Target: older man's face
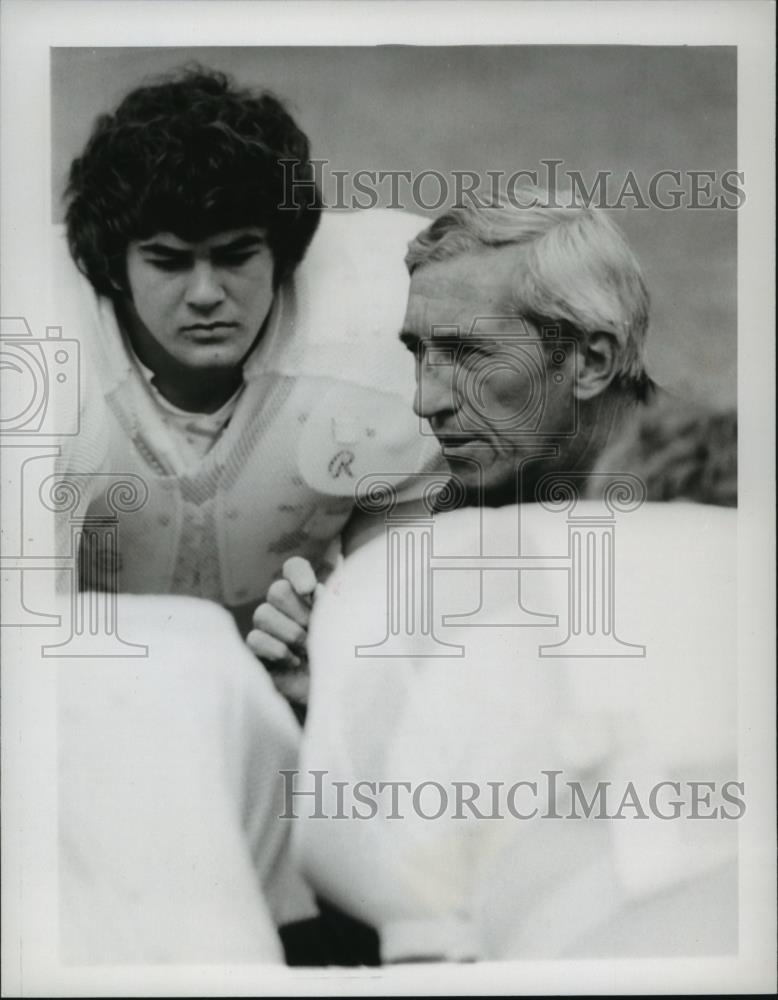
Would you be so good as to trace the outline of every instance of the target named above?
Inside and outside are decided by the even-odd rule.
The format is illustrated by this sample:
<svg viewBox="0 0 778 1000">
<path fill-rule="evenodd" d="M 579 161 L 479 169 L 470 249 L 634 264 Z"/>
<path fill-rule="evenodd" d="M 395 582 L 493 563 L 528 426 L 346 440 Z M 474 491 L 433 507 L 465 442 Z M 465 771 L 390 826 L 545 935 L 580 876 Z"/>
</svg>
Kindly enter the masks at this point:
<svg viewBox="0 0 778 1000">
<path fill-rule="evenodd" d="M 482 482 L 485 490 L 506 487 L 515 482 L 517 466 L 542 445 L 556 447 L 561 454 L 576 430 L 575 346 L 560 339 L 558 346 L 540 347 L 547 335 L 512 313 L 511 279 L 517 265 L 515 249 L 497 249 L 467 254 L 421 266 L 413 274 L 401 340 L 417 355 L 415 413 L 428 420 L 452 470 L 470 489 Z"/>
</svg>

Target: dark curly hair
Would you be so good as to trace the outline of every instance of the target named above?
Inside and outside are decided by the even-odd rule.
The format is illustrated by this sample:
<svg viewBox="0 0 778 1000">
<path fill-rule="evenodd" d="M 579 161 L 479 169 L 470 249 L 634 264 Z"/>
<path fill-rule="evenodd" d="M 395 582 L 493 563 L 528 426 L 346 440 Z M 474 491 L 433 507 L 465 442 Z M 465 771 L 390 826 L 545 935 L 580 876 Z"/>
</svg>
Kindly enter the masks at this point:
<svg viewBox="0 0 778 1000">
<path fill-rule="evenodd" d="M 274 278 L 276 286 L 301 262 L 318 224 L 321 204 L 309 158 L 309 142 L 280 101 L 270 93 L 237 88 L 230 76 L 194 65 L 131 91 L 113 113 L 99 116 L 82 155 L 72 162 L 65 196 L 67 233 L 71 255 L 97 291 L 112 298 L 126 290 L 125 258 L 129 243 L 165 230 L 192 242 L 229 229 L 258 226 L 266 229 L 275 264 Z M 295 161 L 295 205 L 282 209 L 288 185 L 282 160 Z"/>
</svg>

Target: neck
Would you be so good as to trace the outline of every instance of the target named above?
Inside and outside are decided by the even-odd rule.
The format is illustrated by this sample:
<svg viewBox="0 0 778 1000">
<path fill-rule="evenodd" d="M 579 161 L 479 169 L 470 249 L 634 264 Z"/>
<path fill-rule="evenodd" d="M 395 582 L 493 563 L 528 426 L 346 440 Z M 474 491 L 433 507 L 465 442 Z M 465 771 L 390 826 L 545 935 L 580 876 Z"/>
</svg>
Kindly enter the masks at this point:
<svg viewBox="0 0 778 1000">
<path fill-rule="evenodd" d="M 588 475 L 594 470 L 602 455 L 615 439 L 622 435 L 642 405 L 631 388 L 614 385 L 593 400 L 582 402 L 579 413 L 580 430 L 563 456 L 561 471 L 574 471 Z"/>
<path fill-rule="evenodd" d="M 243 383 L 242 367 L 235 369 L 204 369 L 194 373 L 180 369 L 176 371 L 156 370 L 152 381 L 154 386 L 164 398 L 179 409 L 194 413 L 212 413 L 219 409 L 236 393 Z M 141 361 L 153 371 L 155 370 L 141 356 Z"/>
</svg>

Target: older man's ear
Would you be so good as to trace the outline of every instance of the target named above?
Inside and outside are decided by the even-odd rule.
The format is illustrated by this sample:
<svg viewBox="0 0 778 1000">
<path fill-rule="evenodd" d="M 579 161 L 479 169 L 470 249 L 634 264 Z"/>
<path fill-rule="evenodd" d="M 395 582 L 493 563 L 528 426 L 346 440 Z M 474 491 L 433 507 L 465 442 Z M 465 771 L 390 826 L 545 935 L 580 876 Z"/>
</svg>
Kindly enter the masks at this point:
<svg viewBox="0 0 778 1000">
<path fill-rule="evenodd" d="M 611 383 L 616 375 L 618 356 L 618 344 L 614 335 L 603 330 L 584 335 L 576 352 L 576 374 L 574 390 L 576 397 L 580 400 L 590 400 L 602 393 Z"/>
</svg>

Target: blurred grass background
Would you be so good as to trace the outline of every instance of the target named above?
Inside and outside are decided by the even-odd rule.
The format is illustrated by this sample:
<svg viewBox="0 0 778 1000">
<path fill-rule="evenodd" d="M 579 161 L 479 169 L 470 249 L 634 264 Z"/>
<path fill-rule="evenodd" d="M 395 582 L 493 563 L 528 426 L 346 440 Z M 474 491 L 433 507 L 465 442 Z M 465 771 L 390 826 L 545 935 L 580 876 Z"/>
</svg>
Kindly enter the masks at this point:
<svg viewBox="0 0 778 1000">
<path fill-rule="evenodd" d="M 327 170 L 436 170 L 449 176 L 452 170 L 538 170 L 542 159 L 564 160 L 560 170 L 579 170 L 589 184 L 600 169 L 614 173 L 616 195 L 627 172 L 633 170 L 644 192 L 652 175 L 661 170 L 710 170 L 719 173 L 737 169 L 736 48 L 554 46 L 440 47 L 384 46 L 367 48 L 146 48 L 52 49 L 52 175 L 54 216 L 61 219 L 61 194 L 68 167 L 85 143 L 95 118 L 146 77 L 194 61 L 232 73 L 240 83 L 266 87 L 285 99 L 312 143 L 312 156 L 329 161 Z M 613 213 L 642 260 L 653 299 L 648 356 L 650 372 L 666 387 L 719 406 L 736 402 L 736 268 L 737 212 L 728 210 L 624 208 Z M 422 189 L 434 201 L 436 186 Z"/>
</svg>

